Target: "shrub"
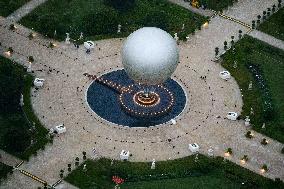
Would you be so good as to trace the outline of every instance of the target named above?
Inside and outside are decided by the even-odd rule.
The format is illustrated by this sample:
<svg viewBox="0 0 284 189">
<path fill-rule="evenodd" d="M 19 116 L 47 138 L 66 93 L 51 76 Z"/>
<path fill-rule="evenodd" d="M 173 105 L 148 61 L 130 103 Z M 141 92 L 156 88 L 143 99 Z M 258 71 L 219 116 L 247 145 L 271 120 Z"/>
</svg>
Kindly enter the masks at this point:
<svg viewBox="0 0 284 189">
<path fill-rule="evenodd" d="M 262 145 L 267 145 L 268 143 L 267 139 L 265 138 L 263 138 L 261 142 Z"/>
<path fill-rule="evenodd" d="M 253 136 L 251 132 L 252 131 L 246 131 L 248 132 L 244 135 L 248 138 L 251 139 Z"/>
<path fill-rule="evenodd" d="M 28 59 L 29 62 L 34 62 L 34 60 L 33 56 L 29 56 Z"/>
<path fill-rule="evenodd" d="M 227 153 L 229 153 L 231 155 L 233 153 L 232 148 L 228 148 L 226 152 Z"/>
</svg>

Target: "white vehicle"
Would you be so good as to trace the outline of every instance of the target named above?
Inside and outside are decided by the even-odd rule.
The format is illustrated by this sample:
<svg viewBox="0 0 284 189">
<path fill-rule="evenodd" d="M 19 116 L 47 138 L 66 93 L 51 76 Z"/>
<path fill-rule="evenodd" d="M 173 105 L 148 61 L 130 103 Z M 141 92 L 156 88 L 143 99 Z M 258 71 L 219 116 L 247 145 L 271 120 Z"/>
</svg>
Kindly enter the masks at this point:
<svg viewBox="0 0 284 189">
<path fill-rule="evenodd" d="M 93 49 L 95 47 L 95 43 L 92 41 L 88 41 L 84 42 L 84 47 L 87 49 Z"/>
<path fill-rule="evenodd" d="M 66 131 L 66 127 L 62 124 L 54 127 L 56 128 L 54 130 L 59 134 L 65 133 Z"/>
<path fill-rule="evenodd" d="M 188 147 L 191 152 L 195 153 L 199 151 L 199 145 L 196 143 L 192 143 L 194 144 L 189 144 Z"/>
<path fill-rule="evenodd" d="M 171 119 L 171 123 L 174 125 L 177 123 L 175 119 Z"/>
<path fill-rule="evenodd" d="M 34 86 L 38 87 L 42 87 L 44 83 L 45 79 L 35 78 L 34 82 Z"/>
<path fill-rule="evenodd" d="M 221 71 L 219 74 L 219 75 L 222 79 L 226 80 L 230 79 L 231 75 L 228 71 Z"/>
<path fill-rule="evenodd" d="M 227 119 L 235 121 L 237 119 L 238 115 L 236 112 L 228 112 L 227 117 L 226 115 Z"/>
<path fill-rule="evenodd" d="M 120 154 L 120 159 L 123 160 L 128 160 L 130 153 L 129 151 L 123 150 L 122 150 Z"/>
</svg>

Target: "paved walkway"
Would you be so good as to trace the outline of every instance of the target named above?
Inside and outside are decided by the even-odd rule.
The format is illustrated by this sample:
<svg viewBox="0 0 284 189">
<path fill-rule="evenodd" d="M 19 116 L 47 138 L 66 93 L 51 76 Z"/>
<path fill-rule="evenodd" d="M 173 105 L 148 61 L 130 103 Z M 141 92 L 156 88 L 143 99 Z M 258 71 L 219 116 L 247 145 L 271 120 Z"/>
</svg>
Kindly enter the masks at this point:
<svg viewBox="0 0 284 189">
<path fill-rule="evenodd" d="M 279 48 L 283 50 L 284 50 L 284 41 L 283 41 L 272 36 L 257 30 L 253 30 L 249 35 L 257 39 L 267 43 L 274 47 Z"/>
<path fill-rule="evenodd" d="M 223 81 L 218 76 L 219 72 L 224 70 L 220 65 L 211 61 L 214 57 L 214 50 L 216 46 L 221 46 L 225 40 L 229 41 L 232 35 L 237 36 L 240 29 L 245 32 L 248 28 L 217 16 L 211 19 L 208 29 L 203 29 L 190 37 L 188 42 L 180 44 L 180 63 L 172 78 L 180 82 L 188 96 L 187 105 L 184 111 L 177 119 L 177 125 L 166 123 L 160 127 L 140 128 L 130 128 L 113 125 L 102 120 L 90 110 L 85 100 L 85 93 L 91 81 L 82 75 L 86 72 L 98 75 L 118 68 L 122 68 L 120 52 L 124 39 L 114 39 L 97 41 L 95 50 L 90 55 L 86 55 L 83 46 L 78 50 L 73 47 L 57 42 L 58 46 L 53 49 L 47 48 L 49 40 L 38 35 L 30 41 L 27 37 L 31 30 L 19 25 L 17 30 L 13 32 L 8 29 L 10 21 L 0 17 L 0 38 L 2 45 L 0 49 L 1 54 L 11 46 L 15 52 L 11 58 L 27 66 L 27 56 L 33 55 L 35 59 L 32 68 L 36 76 L 46 79 L 45 86 L 41 89 L 32 91 L 32 101 L 35 112 L 46 127 L 51 128 L 63 122 L 67 128 L 67 132 L 59 137 L 55 137 L 53 145 L 47 145 L 44 151 L 40 151 L 36 157 L 32 157 L 29 162 L 24 163 L 21 168 L 45 180 L 51 185 L 59 179 L 60 168 L 66 170 L 68 162 L 74 164 L 75 157 L 82 157 L 82 151 L 86 151 L 88 156 L 92 158 L 92 149 L 95 147 L 99 156 L 118 159 L 121 149 L 128 149 L 133 155 L 130 160 L 135 161 L 167 160 L 191 155 L 188 149 L 188 143 L 197 142 L 201 148 L 201 153 L 207 154 L 208 148 L 213 148 L 215 155 L 223 156 L 226 149 L 231 147 L 234 153 L 228 160 L 240 164 L 240 158 L 244 155 L 248 155 L 249 159 L 248 163 L 242 166 L 258 173 L 260 168 L 264 163 L 268 165 L 269 171 L 263 175 L 272 178 L 279 177 L 284 180 L 284 157 L 280 152 L 283 144 L 257 133 L 253 139 L 246 139 L 244 135 L 247 131 L 243 121 L 231 121 L 224 119 L 228 111 L 241 112 L 242 103 L 241 92 L 235 80 Z M 16 173 L 3 183 L 0 188 L 21 188 L 26 189 L 36 188 L 39 184 L 26 177 Z M 269 140 L 269 144 L 265 146 L 260 145 L 260 140 L 265 137 Z M 252 11 L 244 11 L 243 14 L 252 14 Z M 260 1 L 266 7 L 265 0 Z M 206 75 L 206 80 L 199 78 Z M 238 9 L 245 8 L 239 5 Z"/>
<path fill-rule="evenodd" d="M 28 14 L 37 7 L 43 3 L 47 1 L 48 0 L 32 0 L 30 1 L 8 16 L 7 19 L 13 22 L 16 22 L 20 20 L 20 19 Z"/>
<path fill-rule="evenodd" d="M 23 160 L 18 159 L 17 157 L 13 156 L 6 152 L 0 149 L 0 153 L 1 157 L 0 162 L 1 162 L 7 165 L 15 167 L 13 166 L 15 166 L 21 162 Z"/>
</svg>

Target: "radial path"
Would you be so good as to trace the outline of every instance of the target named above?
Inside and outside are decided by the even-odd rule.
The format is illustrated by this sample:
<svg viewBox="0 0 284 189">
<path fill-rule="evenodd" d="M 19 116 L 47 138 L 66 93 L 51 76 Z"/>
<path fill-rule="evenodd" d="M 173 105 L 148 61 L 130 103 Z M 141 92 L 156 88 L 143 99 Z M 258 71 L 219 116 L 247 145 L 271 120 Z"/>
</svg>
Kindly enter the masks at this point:
<svg viewBox="0 0 284 189">
<path fill-rule="evenodd" d="M 283 155 L 279 153 L 283 144 L 268 138 L 269 142 L 267 146 L 260 145 L 260 141 L 264 136 L 255 132 L 255 138 L 249 140 L 245 138 L 246 129 L 243 121 L 231 121 L 224 119 L 228 111 L 235 111 L 240 113 L 242 105 L 241 93 L 235 80 L 223 81 L 218 76 L 219 72 L 223 70 L 222 66 L 211 61 L 214 57 L 214 48 L 221 45 L 233 35 L 237 36 L 240 29 L 245 32 L 248 28 L 215 15 L 211 20 L 208 29 L 203 29 L 190 37 L 188 42 L 180 44 L 180 63 L 172 78 L 179 82 L 185 89 L 188 99 L 186 108 L 182 114 L 178 117 L 176 126 L 168 123 L 158 127 L 142 128 L 131 128 L 114 125 L 102 120 L 91 111 L 86 103 L 85 96 L 87 88 L 91 82 L 82 73 L 87 73 L 99 75 L 122 67 L 120 50 L 124 39 L 114 39 L 97 41 L 95 50 L 90 55 L 86 55 L 82 46 L 79 50 L 62 43 L 56 42 L 58 46 L 52 49 L 47 47 L 50 41 L 43 38 L 38 34 L 34 39 L 30 40 L 26 37 L 32 31 L 19 25 L 15 32 L 8 30 L 10 22 L 4 18 L 0 18 L 1 54 L 9 47 L 13 48 L 15 52 L 11 58 L 27 66 L 27 56 L 33 56 L 35 60 L 32 66 L 35 76 L 46 79 L 44 88 L 32 92 L 32 101 L 34 109 L 39 118 L 47 128 L 51 128 L 59 124 L 64 123 L 67 129 L 66 133 L 54 139 L 53 144 L 47 145 L 44 151 L 40 151 L 38 155 L 23 164 L 20 168 L 52 184 L 58 181 L 60 170 L 64 169 L 67 173 L 67 164 L 71 162 L 73 167 L 75 157 L 82 157 L 82 151 L 86 151 L 88 156 L 92 158 L 92 150 L 95 146 L 98 156 L 118 159 L 120 151 L 124 148 L 134 155 L 129 160 L 136 161 L 167 160 L 191 155 L 187 144 L 195 142 L 201 146 L 201 153 L 207 154 L 209 147 L 213 148 L 215 155 L 223 156 L 226 148 L 233 148 L 234 155 L 228 159 L 238 164 L 242 156 L 246 154 L 251 160 L 243 166 L 258 173 L 264 163 L 268 165 L 269 171 L 263 175 L 271 178 L 280 177 L 283 181 L 284 175 Z M 0 188 L 35 188 L 41 185 L 16 171 L 9 179 L 2 184 Z M 231 10 L 239 12 L 249 18 L 258 11 L 260 13 L 270 4 L 265 0 L 259 0 L 264 9 L 252 4 L 250 10 L 246 9 L 248 1 L 239 1 Z M 206 79 L 201 79 L 200 76 L 206 76 Z"/>
</svg>

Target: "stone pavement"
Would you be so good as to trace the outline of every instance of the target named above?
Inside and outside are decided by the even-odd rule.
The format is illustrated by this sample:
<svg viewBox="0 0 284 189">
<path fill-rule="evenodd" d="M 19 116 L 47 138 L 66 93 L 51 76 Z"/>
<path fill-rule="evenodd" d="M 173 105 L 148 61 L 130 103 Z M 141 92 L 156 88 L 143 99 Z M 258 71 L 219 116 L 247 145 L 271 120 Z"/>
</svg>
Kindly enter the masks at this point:
<svg viewBox="0 0 284 189">
<path fill-rule="evenodd" d="M 21 162 L 21 161 L 23 161 L 18 158 L 14 156 L 13 156 L 6 152 L 0 149 L 0 156 L 1 154 L 0 162 L 1 162 L 7 165 L 15 167 L 13 166 L 15 166 Z"/>
<path fill-rule="evenodd" d="M 75 157 L 82 157 L 82 151 L 86 151 L 89 158 L 93 157 L 92 150 L 95 147 L 99 156 L 118 159 L 120 151 L 124 149 L 130 150 L 133 155 L 130 160 L 135 161 L 167 160 L 187 156 L 192 154 L 188 149 L 188 144 L 195 142 L 201 146 L 201 153 L 206 154 L 209 148 L 213 148 L 215 155 L 223 156 L 225 151 L 229 147 L 233 149 L 233 156 L 227 158 L 240 165 L 240 158 L 244 155 L 248 155 L 249 161 L 242 166 L 258 173 L 260 168 L 264 163 L 268 165 L 269 171 L 264 176 L 284 179 L 284 158 L 280 152 L 283 144 L 257 133 L 253 139 L 248 139 L 244 136 L 248 129 L 244 125 L 243 121 L 230 121 L 224 118 L 229 111 L 241 112 L 242 103 L 241 90 L 233 78 L 228 81 L 221 80 L 218 75 L 224 68 L 219 64 L 212 62 L 215 47 L 222 46 L 225 40 L 229 41 L 231 35 L 237 36 L 240 29 L 246 33 L 247 28 L 234 22 L 216 16 L 210 20 L 209 28 L 205 28 L 190 37 L 189 41 L 179 45 L 180 53 L 180 62 L 173 76 L 183 87 L 187 94 L 187 105 L 184 111 L 177 119 L 177 124 L 172 126 L 169 122 L 156 127 L 144 128 L 131 128 L 114 125 L 103 120 L 90 110 L 85 100 L 85 95 L 90 82 L 83 74 L 85 72 L 98 75 L 113 70 L 122 68 L 120 52 L 124 39 L 113 39 L 96 41 L 96 48 L 90 55 L 86 55 L 82 45 L 78 51 L 72 45 L 56 42 L 58 46 L 52 49 L 47 47 L 50 40 L 38 35 L 30 41 L 27 37 L 31 30 L 20 26 L 13 32 L 8 29 L 10 21 L 0 17 L 0 40 L 2 44 L 0 48 L 1 54 L 11 46 L 15 52 L 11 58 L 27 66 L 27 56 L 34 55 L 35 61 L 32 67 L 35 75 L 46 79 L 45 86 L 41 89 L 32 91 L 32 97 L 33 107 L 38 117 L 47 128 L 51 128 L 63 122 L 67 128 L 67 132 L 61 136 L 55 137 L 53 144 L 47 145 L 44 151 L 40 151 L 37 156 L 31 158 L 29 162 L 24 163 L 21 168 L 43 179 L 52 184 L 59 180 L 59 173 L 62 168 L 67 172 L 67 164 L 71 162 L 73 169 Z M 25 189 L 36 188 L 39 184 L 16 172 L 0 186 L 0 188 L 21 188 Z M 269 144 L 265 146 L 260 145 L 260 140 L 265 137 L 269 140 Z M 255 14 L 251 10 L 241 14 Z M 265 0 L 259 0 L 266 7 Z M 246 9 L 242 6 L 238 6 L 238 9 Z M 205 80 L 199 76 L 206 76 Z"/>
<path fill-rule="evenodd" d="M 43 3 L 47 1 L 48 0 L 30 0 L 30 1 L 11 14 L 7 17 L 7 19 L 13 22 L 17 22 L 18 21 L 23 17 L 28 14 L 37 7 Z"/>
<path fill-rule="evenodd" d="M 272 36 L 257 30 L 254 30 L 249 34 L 250 36 L 267 43 L 274 47 L 279 48 L 283 50 L 284 50 L 284 43 L 283 41 Z"/>
</svg>

